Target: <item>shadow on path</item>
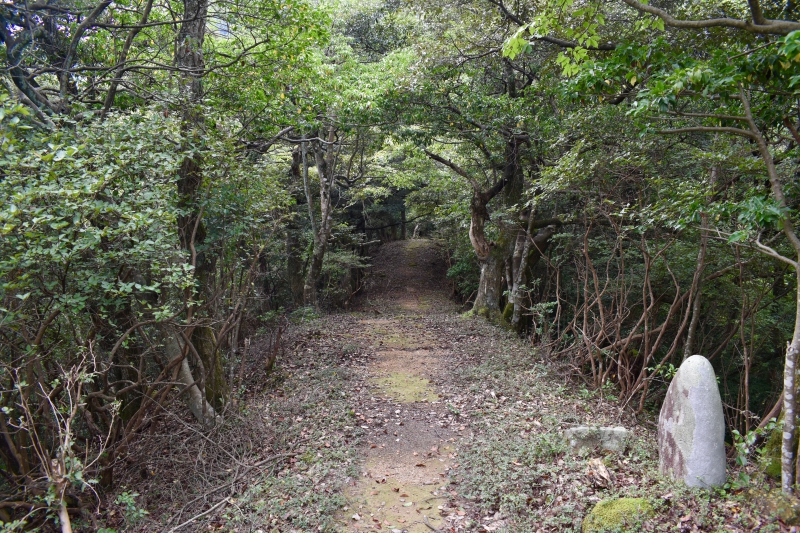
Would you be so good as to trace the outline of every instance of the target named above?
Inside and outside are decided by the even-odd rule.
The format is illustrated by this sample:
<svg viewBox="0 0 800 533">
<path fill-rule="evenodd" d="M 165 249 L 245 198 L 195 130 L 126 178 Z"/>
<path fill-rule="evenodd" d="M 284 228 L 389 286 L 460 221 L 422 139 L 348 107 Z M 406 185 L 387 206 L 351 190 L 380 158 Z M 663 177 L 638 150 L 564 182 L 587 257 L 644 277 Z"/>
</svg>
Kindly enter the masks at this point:
<svg viewBox="0 0 800 533">
<path fill-rule="evenodd" d="M 428 240 L 396 241 L 384 245 L 375 259 L 364 292 L 356 303 L 359 310 L 375 317 L 359 320 L 352 333 L 355 342 L 367 346 L 372 356 L 362 375 L 368 389 L 356 415 L 366 433 L 361 476 L 348 491 L 349 506 L 342 518 L 343 525 L 350 531 L 424 532 L 442 525 L 439 507 L 447 497 L 448 472 L 455 458 L 454 444 L 465 426 L 452 424 L 452 419 L 434 384 L 449 342 L 425 326 L 421 319 L 429 320 L 439 314 L 452 315 L 457 309 L 447 298 L 444 261 L 437 242 Z"/>
</svg>

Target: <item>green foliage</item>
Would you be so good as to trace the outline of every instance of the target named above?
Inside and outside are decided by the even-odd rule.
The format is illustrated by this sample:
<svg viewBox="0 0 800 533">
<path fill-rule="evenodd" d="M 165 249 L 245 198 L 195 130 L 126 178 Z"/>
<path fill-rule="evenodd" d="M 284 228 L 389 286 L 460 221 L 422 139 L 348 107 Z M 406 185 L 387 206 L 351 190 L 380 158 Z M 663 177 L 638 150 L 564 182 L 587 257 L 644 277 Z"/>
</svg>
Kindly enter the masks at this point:
<svg viewBox="0 0 800 533">
<path fill-rule="evenodd" d="M 737 429 L 731 430 L 734 446 L 737 452 L 736 461 L 740 466 L 746 466 L 753 446 L 758 438 L 771 433 L 779 427 L 777 420 L 773 419 L 763 427 L 753 431 L 747 432 L 744 436 Z"/>
<path fill-rule="evenodd" d="M 0 187 L 4 202 L 0 217 L 4 235 L 0 247 L 0 292 L 7 326 L 20 332 L 27 318 L 39 316 L 45 308 L 77 316 L 88 307 L 101 316 L 108 317 L 129 299 L 138 299 L 149 311 L 162 316 L 172 313 L 170 305 L 153 305 L 143 297 L 147 294 L 165 294 L 188 287 L 191 272 L 184 266 L 173 261 L 175 212 L 168 208 L 174 200 L 174 186 L 166 177 L 175 172 L 180 158 L 169 141 L 177 136 L 174 125 L 153 112 L 143 112 L 124 117 L 112 117 L 103 124 L 77 125 L 75 129 L 52 134 L 31 131 L 25 139 L 26 151 L 13 150 L 13 141 L 6 144 L 0 162 L 6 175 Z M 141 275 L 140 281 L 119 276 L 126 269 L 134 269 Z M 6 138 L 12 135 L 12 128 L 4 127 Z"/>
<path fill-rule="evenodd" d="M 297 170 L 299 137 L 313 138 L 333 166 L 331 231 L 317 289 L 326 306 L 344 305 L 357 290 L 367 242 L 398 237 L 401 215 L 445 240 L 451 262 L 447 274 L 463 299 L 479 288 L 480 265 L 469 237 L 475 198 L 503 185 L 481 216 L 490 245 L 513 275 L 512 250 L 529 208 L 540 219 L 559 218 L 543 258 L 525 273 L 520 296 L 532 341 L 549 343 L 554 358 L 594 376 L 601 394 L 587 387 L 583 396 L 655 407 L 682 351 L 695 279 L 703 278 L 696 348 L 715 354 L 728 403 L 742 402 L 736 412 L 757 412 L 774 393 L 786 339 L 790 338 L 797 279 L 779 263 L 761 260 L 755 249 L 767 242 L 776 255 L 794 257 L 780 232 L 798 222 L 797 148 L 793 130 L 800 84 L 800 31 L 779 38 L 724 30 L 672 31 L 660 19 L 618 3 L 535 0 L 508 18 L 491 3 L 408 3 L 392 0 L 322 4 L 297 0 L 256 0 L 211 8 L 202 50 L 203 72 L 175 71 L 175 50 L 198 43 L 176 41 L 185 5 L 156 3 L 141 28 L 144 2 L 111 3 L 76 45 L 65 72 L 65 46 L 94 6 L 88 4 L 31 16 L 21 4 L 8 5 L 0 27 L 25 45 L 21 62 L 13 63 L 14 44 L 6 39 L 6 86 L 0 101 L 0 379 L 9 384 L 0 395 L 3 421 L 15 424 L 8 436 L 30 451 L 21 398 L 30 397 L 29 412 L 49 412 L 60 423 L 73 400 L 82 405 L 73 433 L 94 444 L 112 433 L 115 415 L 128 422 L 143 403 L 171 399 L 164 333 L 210 323 L 220 337 L 213 361 L 228 376 L 237 346 L 228 346 L 248 317 L 272 320 L 287 308 L 298 325 L 320 319 L 320 310 L 299 306 L 296 282 L 307 274 L 320 198 L 319 170 L 312 155 L 309 191 Z M 516 439 L 501 453 L 490 441 L 476 441 L 467 462 L 476 466 L 465 482 L 486 509 L 501 507 L 522 516 L 536 482 L 512 471 L 507 449 L 542 468 L 536 475 L 557 475 L 546 463 L 564 455 L 552 430 L 529 441 Z M 96 474 L 97 444 L 78 462 L 48 433 L 36 468 L 24 475 L 3 447 L 3 464 L 35 498 L 59 501 L 46 479 L 46 455 L 62 456 L 71 494 L 79 494 Z M 275 498 L 262 508 L 274 514 L 296 513 L 296 527 L 311 528 L 315 521 L 299 510 L 303 504 L 319 507 L 327 529 L 339 499 L 319 494 L 307 483 L 283 477 L 265 490 Z M 743 3 L 669 5 L 681 19 L 749 15 Z M 518 373 L 493 360 L 465 382 L 501 384 Z M 756 435 L 742 433 L 743 417 L 735 414 L 730 423 L 740 466 L 745 467 Z M 72 368 L 91 402 L 63 392 Z M 197 215 L 194 243 L 181 242 L 177 227 Z M 143 519 L 130 492 L 118 496 L 133 522 Z M 797 17 L 796 9 L 768 6 L 767 17 Z M 460 172 L 431 161 L 423 148 L 454 162 Z M 186 100 L 187 81 L 200 86 L 190 107 Z M 698 270 L 698 245 L 706 238 L 705 266 Z M 784 185 L 785 200 L 774 194 L 774 182 Z M 766 153 L 750 141 L 760 137 L 767 144 Z M 191 195 L 178 188 L 195 178 Z M 765 180 L 771 157 L 777 175 Z"/>
<path fill-rule="evenodd" d="M 473 254 L 467 249 L 462 248 L 461 250 L 456 249 L 456 254 L 453 255 L 454 263 L 447 271 L 447 277 L 451 279 L 456 285 L 460 294 L 467 297 L 477 290 L 479 281 L 479 268 Z"/>
<path fill-rule="evenodd" d="M 118 505 L 123 506 L 123 512 L 127 523 L 130 527 L 134 527 L 145 517 L 149 514 L 148 511 L 139 507 L 135 499 L 140 495 L 134 492 L 132 493 L 125 491 L 118 495 L 114 502 Z"/>
</svg>

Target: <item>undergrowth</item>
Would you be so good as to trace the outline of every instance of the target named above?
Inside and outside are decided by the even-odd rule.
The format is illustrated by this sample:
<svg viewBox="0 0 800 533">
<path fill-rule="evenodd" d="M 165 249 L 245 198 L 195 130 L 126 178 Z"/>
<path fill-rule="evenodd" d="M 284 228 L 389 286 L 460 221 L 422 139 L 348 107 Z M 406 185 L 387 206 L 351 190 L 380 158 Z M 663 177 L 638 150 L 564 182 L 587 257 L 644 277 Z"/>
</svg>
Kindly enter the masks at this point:
<svg viewBox="0 0 800 533">
<path fill-rule="evenodd" d="M 257 355 L 249 368 L 244 395 L 236 402 L 236 412 L 227 414 L 225 425 L 207 436 L 188 431 L 189 424 L 174 422 L 184 433 L 166 430 L 137 442 L 129 461 L 132 465 L 146 463 L 147 475 L 138 476 L 139 468 L 132 468 L 121 477 L 118 489 L 124 497 L 102 511 L 97 520 L 109 531 L 165 531 L 194 517 L 181 531 L 189 531 L 336 532 L 336 514 L 345 504 L 343 489 L 348 480 L 356 476 L 356 449 L 363 433 L 356 423 L 351 408 L 351 377 L 348 368 L 340 364 L 338 352 L 328 349 L 319 329 L 324 319 L 310 319 L 294 325 L 284 343 L 294 349 L 281 356 L 271 372 L 265 373 Z M 203 516 L 204 512 L 216 505 L 221 505 L 216 511 Z M 135 517 L 128 511 L 131 507 L 140 513 Z"/>
<path fill-rule="evenodd" d="M 453 470 L 453 485 L 461 497 L 477 511 L 466 530 L 529 533 L 548 531 L 580 532 L 584 518 L 599 501 L 624 497 L 646 499 L 655 510 L 654 516 L 639 524 L 633 523 L 611 528 L 615 531 L 781 531 L 777 518 L 767 516 L 742 487 L 707 490 L 691 489 L 659 475 L 654 423 L 636 419 L 621 410 L 613 395 L 605 390 L 592 391 L 556 376 L 557 362 L 544 361 L 533 349 L 503 332 L 494 330 L 468 350 L 483 355 L 479 363 L 459 369 L 452 378 L 469 388 L 473 407 L 462 411 L 471 421 L 473 435 L 462 440 L 459 446 L 459 466 Z M 563 436 L 563 430 L 578 425 L 609 426 L 622 425 L 633 431 L 627 451 L 619 454 L 599 451 L 572 453 Z M 599 459 L 608 473 L 607 480 L 589 464 L 591 459 Z M 763 478 L 754 473 L 750 485 L 759 486 Z M 488 336 L 495 339 L 492 351 L 487 349 Z M 732 467 L 728 474 L 736 479 L 740 472 Z"/>
</svg>

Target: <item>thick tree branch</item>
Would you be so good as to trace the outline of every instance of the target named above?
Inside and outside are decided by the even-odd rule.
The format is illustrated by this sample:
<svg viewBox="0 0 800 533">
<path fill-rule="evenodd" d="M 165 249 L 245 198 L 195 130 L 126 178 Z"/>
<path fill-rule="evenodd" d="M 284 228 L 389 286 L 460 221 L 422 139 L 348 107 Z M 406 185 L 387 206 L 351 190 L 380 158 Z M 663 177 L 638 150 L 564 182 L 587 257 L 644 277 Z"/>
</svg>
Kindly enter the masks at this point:
<svg viewBox="0 0 800 533">
<path fill-rule="evenodd" d="M 114 102 L 115 97 L 118 85 L 121 80 L 125 70 L 124 64 L 126 63 L 128 54 L 134 39 L 139 32 L 141 28 L 135 28 L 130 30 L 125 42 L 119 58 L 119 65 L 112 80 L 105 99 L 102 114 L 105 115 L 111 108 Z M 140 25 L 146 23 L 153 4 L 153 0 L 148 0 L 140 19 Z"/>
<path fill-rule="evenodd" d="M 755 139 L 755 135 L 751 131 L 733 127 L 709 127 L 698 126 L 694 127 L 688 127 L 656 131 L 660 134 L 670 134 L 693 133 L 697 132 L 704 133 L 727 133 L 744 137 Z"/>
<path fill-rule="evenodd" d="M 565 48 L 575 48 L 579 46 L 578 43 L 550 36 L 535 36 L 532 40 L 547 42 Z M 503 15 L 509 20 L 520 26 L 525 25 L 525 22 L 517 16 L 509 11 L 502 0 L 487 0 L 492 4 L 498 7 Z M 586 49 L 596 51 L 614 51 L 618 45 L 609 43 L 607 44 L 601 44 L 596 47 L 585 47 Z"/>
<path fill-rule="evenodd" d="M 684 20 L 676 19 L 664 10 L 635 0 L 621 0 L 627 5 L 639 11 L 651 14 L 660 18 L 666 25 L 677 28 L 694 29 L 717 27 L 735 28 L 759 35 L 786 35 L 791 32 L 800 29 L 800 22 L 765 19 L 758 4 L 757 0 L 749 0 L 753 21 L 748 21 L 731 18 L 718 18 L 698 20 Z M 753 10 L 755 4 L 756 10 Z"/>
<path fill-rule="evenodd" d="M 752 18 L 755 23 L 759 25 L 764 25 L 768 24 L 768 20 L 764 17 L 759 1 L 757 0 L 748 0 L 749 7 L 751 12 Z"/>
<path fill-rule="evenodd" d="M 703 118 L 713 118 L 723 120 L 742 121 L 747 122 L 747 118 L 743 116 L 729 115 L 724 115 L 709 113 L 698 113 L 676 112 L 669 112 L 668 114 L 676 116 L 686 117 Z"/>
<path fill-rule="evenodd" d="M 94 8 L 79 25 L 76 29 L 66 53 L 63 63 L 63 70 L 60 76 L 60 84 L 61 98 L 65 99 L 70 76 L 70 67 L 72 60 L 76 53 L 80 40 L 85 32 L 111 3 L 112 0 L 104 0 Z"/>
<path fill-rule="evenodd" d="M 461 176 L 467 179 L 473 187 L 475 191 L 480 191 L 480 185 L 477 180 L 462 168 L 453 162 L 425 149 L 424 152 L 428 157 L 446 166 Z"/>
<path fill-rule="evenodd" d="M 800 146 L 800 134 L 791 122 L 788 117 L 784 117 L 783 122 L 792 135 L 796 143 Z"/>
</svg>

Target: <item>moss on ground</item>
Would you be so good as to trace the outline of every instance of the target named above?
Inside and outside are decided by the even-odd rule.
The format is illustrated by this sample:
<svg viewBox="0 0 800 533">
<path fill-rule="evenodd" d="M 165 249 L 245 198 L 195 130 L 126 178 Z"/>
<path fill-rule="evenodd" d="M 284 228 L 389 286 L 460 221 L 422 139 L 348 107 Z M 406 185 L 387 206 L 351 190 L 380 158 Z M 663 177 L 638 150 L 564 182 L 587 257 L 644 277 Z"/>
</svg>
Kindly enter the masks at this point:
<svg viewBox="0 0 800 533">
<path fill-rule="evenodd" d="M 582 533 L 591 533 L 607 531 L 618 531 L 623 530 L 640 531 L 641 522 L 654 514 L 653 506 L 645 498 L 621 498 L 617 499 L 600 501 L 584 519 L 582 527 Z"/>
<path fill-rule="evenodd" d="M 385 395 L 403 403 L 409 403 L 425 401 L 435 401 L 438 397 L 434 390 L 430 386 L 430 382 L 426 379 L 410 373 L 397 371 L 390 373 L 387 377 L 378 378 L 373 381 L 382 391 Z"/>
<path fill-rule="evenodd" d="M 794 526 L 800 525 L 800 501 L 791 495 L 783 494 L 780 489 L 765 490 L 758 488 L 754 488 L 746 491 L 746 496 L 754 502 L 767 516 L 780 519 L 785 525 Z"/>
</svg>

